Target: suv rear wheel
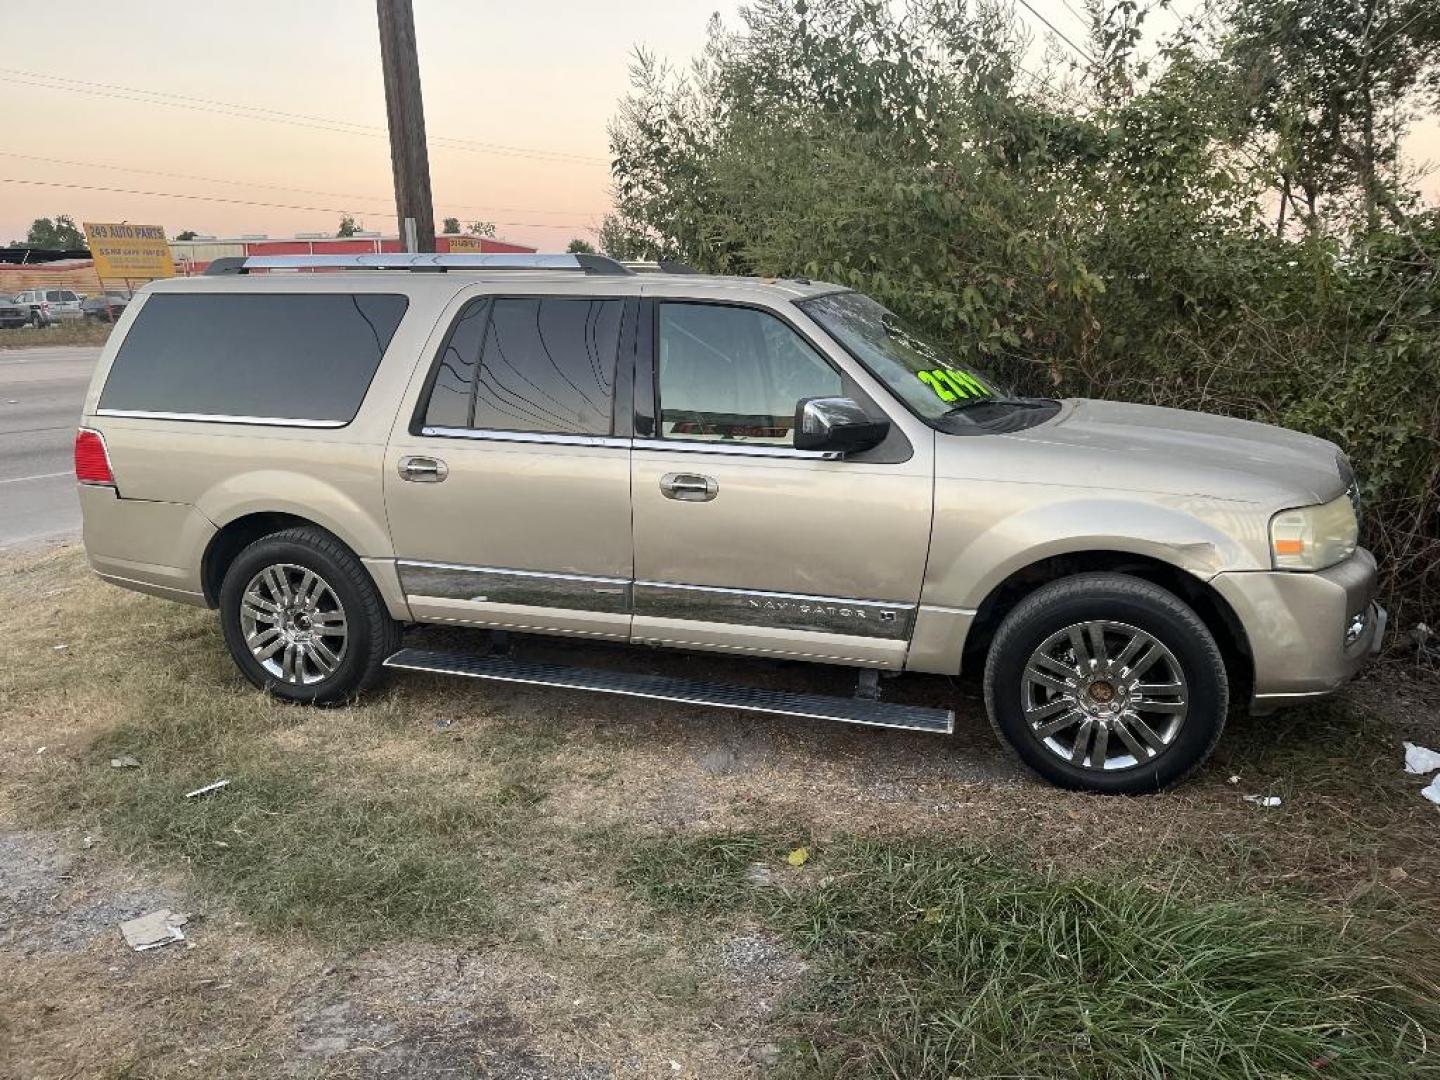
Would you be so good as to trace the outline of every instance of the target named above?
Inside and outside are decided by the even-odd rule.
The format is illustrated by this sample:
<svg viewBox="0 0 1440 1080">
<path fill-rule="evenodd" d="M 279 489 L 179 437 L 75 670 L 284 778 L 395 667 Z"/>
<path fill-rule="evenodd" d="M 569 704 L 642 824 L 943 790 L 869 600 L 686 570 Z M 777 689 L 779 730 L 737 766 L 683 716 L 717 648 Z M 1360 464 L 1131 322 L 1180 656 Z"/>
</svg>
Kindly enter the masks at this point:
<svg viewBox="0 0 1440 1080">
<path fill-rule="evenodd" d="M 374 684 L 383 672 L 383 661 L 398 648 L 398 630 L 373 582 L 357 558 L 329 534 L 314 527 L 299 527 L 264 537 L 247 546 L 228 567 L 220 590 L 220 608 L 224 638 L 238 666 L 252 683 L 281 698 L 304 703 L 331 704 L 349 700 Z"/>
<path fill-rule="evenodd" d="M 1043 586 L 1017 605 L 1003 621 L 990 649 L 985 670 L 986 703 L 994 728 L 1031 768 L 1059 786 L 1108 793 L 1151 793 L 1182 780 L 1208 757 L 1222 731 L 1229 699 L 1224 661 L 1210 631 L 1192 609 L 1164 588 L 1121 573 L 1082 574 Z"/>
</svg>

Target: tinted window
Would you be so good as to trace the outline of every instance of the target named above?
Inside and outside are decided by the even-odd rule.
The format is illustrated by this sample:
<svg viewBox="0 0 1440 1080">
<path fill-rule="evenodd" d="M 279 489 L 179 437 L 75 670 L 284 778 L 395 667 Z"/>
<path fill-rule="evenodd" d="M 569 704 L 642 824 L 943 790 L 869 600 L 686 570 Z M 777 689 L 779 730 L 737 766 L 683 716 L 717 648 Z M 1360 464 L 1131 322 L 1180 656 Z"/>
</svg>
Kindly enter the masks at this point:
<svg viewBox="0 0 1440 1080">
<path fill-rule="evenodd" d="M 791 442 L 795 409 L 800 398 L 843 395 L 842 377 L 803 339 L 778 317 L 756 309 L 698 304 L 666 303 L 660 307 L 658 387 L 662 436 L 670 438 L 787 444 Z"/>
<path fill-rule="evenodd" d="M 425 419 L 426 426 L 463 428 L 471 426 L 475 379 L 482 337 L 488 316 L 487 301 L 474 301 L 462 311 L 444 347 L 434 379 Z"/>
<path fill-rule="evenodd" d="M 153 295 L 142 307 L 113 364 L 99 403 L 101 408 L 209 415 L 349 422 L 354 417 L 408 304 L 404 296 L 365 294 L 192 294 Z"/>
<path fill-rule="evenodd" d="M 483 315 L 468 309 L 458 322 L 439 369 L 427 412 L 427 423 L 436 426 L 470 426 L 478 429 L 548 433 L 609 435 L 623 300 L 551 299 L 498 299 L 489 304 Z M 458 402 L 473 377 L 475 395 L 467 404 L 469 419 L 465 423 Z M 479 372 L 474 361 L 478 336 Z"/>
<path fill-rule="evenodd" d="M 60 290 L 50 290 L 46 292 L 45 297 L 48 302 L 58 302 L 62 300 L 62 296 Z"/>
</svg>

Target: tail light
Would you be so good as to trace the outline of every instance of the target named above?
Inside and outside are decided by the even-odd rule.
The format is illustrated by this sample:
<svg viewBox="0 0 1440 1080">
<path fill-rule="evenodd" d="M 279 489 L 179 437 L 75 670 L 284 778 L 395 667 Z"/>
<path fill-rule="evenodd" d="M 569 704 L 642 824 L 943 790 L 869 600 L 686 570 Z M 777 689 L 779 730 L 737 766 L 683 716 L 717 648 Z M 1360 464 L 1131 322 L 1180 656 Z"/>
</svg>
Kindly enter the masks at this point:
<svg viewBox="0 0 1440 1080">
<path fill-rule="evenodd" d="M 74 462 L 76 478 L 80 484 L 115 486 L 114 477 L 103 436 L 97 430 L 82 428 L 77 431 L 74 446 Z"/>
</svg>

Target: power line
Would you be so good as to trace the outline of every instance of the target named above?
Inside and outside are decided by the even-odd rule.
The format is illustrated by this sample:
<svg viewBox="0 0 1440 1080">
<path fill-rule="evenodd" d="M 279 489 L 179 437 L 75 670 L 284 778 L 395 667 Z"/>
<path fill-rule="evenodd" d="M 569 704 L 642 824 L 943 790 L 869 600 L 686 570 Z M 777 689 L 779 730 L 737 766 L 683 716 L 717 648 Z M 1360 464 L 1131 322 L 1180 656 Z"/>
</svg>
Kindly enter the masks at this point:
<svg viewBox="0 0 1440 1080">
<path fill-rule="evenodd" d="M 374 125 L 193 96 L 32 72 L 19 69 L 0 68 L 0 78 L 19 84 L 152 104 L 162 104 L 248 119 L 266 120 L 339 133 L 363 135 L 370 137 L 388 137 L 386 129 Z M 469 147 L 481 151 L 605 165 L 603 159 L 568 152 L 513 146 L 476 140 L 437 136 L 432 141 L 451 144 L 457 149 Z M 22 79 L 39 80 L 44 82 L 23 82 Z"/>
<path fill-rule="evenodd" d="M 84 168 L 90 168 L 220 184 L 232 186 L 319 195 L 343 199 L 368 200 L 384 200 L 386 196 L 379 194 L 346 193 L 273 184 L 203 176 L 192 174 L 70 159 L 61 159 L 0 150 L 0 156 L 20 160 Z M 545 215 L 568 214 L 582 216 L 595 216 L 591 211 L 484 206 L 446 202 L 443 206 L 443 210 L 465 210 L 480 213 L 529 213 Z"/>
<path fill-rule="evenodd" d="M 1087 51 L 1080 48 L 1067 36 L 1056 27 L 1052 22 L 1033 7 L 1028 0 L 1017 0 L 1022 6 L 1039 20 L 1076 53 L 1087 60 L 1094 66 L 1099 64 Z"/>
<path fill-rule="evenodd" d="M 51 75 L 19 69 L 0 68 L 0 80 L 14 84 L 145 104 L 154 104 L 236 118 L 373 138 L 389 138 L 386 129 L 361 123 L 167 92 Z M 522 157 L 582 165 L 607 166 L 606 160 L 586 155 L 445 136 L 433 136 L 429 142 L 454 150 Z"/>
<path fill-rule="evenodd" d="M 128 189 L 94 185 L 0 177 L 0 183 L 129 195 L 197 201 L 311 212 L 341 214 L 357 214 L 362 216 L 395 219 L 396 215 L 392 212 L 354 207 L 324 207 L 283 204 L 210 195 Z M 590 226 L 576 223 L 493 222 L 497 227 L 594 231 Z"/>
<path fill-rule="evenodd" d="M 1088 17 L 1083 15 L 1067 0 L 1061 0 L 1062 5 L 1088 30 L 1090 26 L 1090 21 Z"/>
</svg>

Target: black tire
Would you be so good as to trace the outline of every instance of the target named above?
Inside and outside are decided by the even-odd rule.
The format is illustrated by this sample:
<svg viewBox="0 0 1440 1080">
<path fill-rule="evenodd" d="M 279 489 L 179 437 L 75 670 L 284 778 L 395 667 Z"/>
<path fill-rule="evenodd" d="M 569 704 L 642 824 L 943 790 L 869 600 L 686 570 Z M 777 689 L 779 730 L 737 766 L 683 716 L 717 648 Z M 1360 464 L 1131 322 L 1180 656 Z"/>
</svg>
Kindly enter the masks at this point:
<svg viewBox="0 0 1440 1080">
<path fill-rule="evenodd" d="M 237 666 L 253 684 L 285 700 L 326 706 L 349 701 L 377 683 L 383 674 L 383 661 L 399 647 L 399 627 L 390 615 L 370 575 L 356 557 L 333 536 L 318 527 L 296 527 L 261 538 L 244 548 L 226 570 L 220 593 L 219 606 L 224 637 Z M 304 681 L 306 674 L 319 674 L 318 666 L 310 670 L 300 661 L 301 681 L 287 681 L 251 653 L 242 623 L 242 599 L 248 586 L 265 568 L 282 566 L 311 571 L 328 587 L 344 617 L 345 631 L 343 649 L 332 671 L 314 681 Z"/>
<path fill-rule="evenodd" d="M 1174 594 L 1145 580 L 1118 573 L 1086 573 L 1047 584 L 1024 599 L 1004 619 L 988 652 L 984 680 L 986 706 L 995 731 L 1031 769 L 1060 787 L 1111 794 L 1150 794 L 1181 782 L 1207 759 L 1221 735 L 1227 713 L 1229 689 L 1224 661 L 1212 634 L 1195 612 Z M 1101 769 L 1065 760 L 1039 736 L 1025 717 L 1025 670 L 1036 650 L 1071 626 L 1092 621 L 1113 623 L 1140 630 L 1168 649 L 1167 667 L 1176 662 L 1183 676 L 1187 709 L 1170 742 L 1147 759 L 1123 768 Z M 1105 757 L 1124 761 L 1125 744 L 1116 742 L 1117 754 L 1102 752 Z"/>
</svg>

